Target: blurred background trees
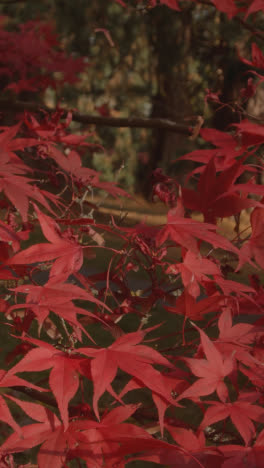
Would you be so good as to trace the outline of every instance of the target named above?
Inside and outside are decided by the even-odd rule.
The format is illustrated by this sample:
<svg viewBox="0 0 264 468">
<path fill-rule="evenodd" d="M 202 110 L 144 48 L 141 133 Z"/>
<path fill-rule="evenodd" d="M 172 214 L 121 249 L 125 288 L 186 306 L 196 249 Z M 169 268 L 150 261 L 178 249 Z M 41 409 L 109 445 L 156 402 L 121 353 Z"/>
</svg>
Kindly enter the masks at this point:
<svg viewBox="0 0 264 468">
<path fill-rule="evenodd" d="M 38 2 L 30 0 L 0 3 L 1 14 L 10 17 L 5 28 L 14 29 L 18 23 L 39 19 L 52 25 L 59 34 L 61 50 L 69 51 L 73 57 L 84 57 L 87 65 L 78 82 L 55 89 L 51 86 L 38 99 L 53 107 L 57 105 L 78 109 L 80 112 L 105 116 L 125 116 L 161 117 L 188 125 L 195 125 L 198 114 L 204 118 L 207 126 L 214 126 L 220 130 L 228 130 L 230 124 L 239 120 L 240 115 L 229 106 L 223 106 L 212 100 L 204 101 L 208 91 L 218 96 L 220 101 L 227 104 L 236 102 L 245 108 L 245 104 L 239 94 L 241 87 L 245 87 L 248 79 L 247 66 L 239 60 L 238 52 L 245 57 L 249 57 L 248 45 L 253 33 L 243 22 L 229 22 L 228 17 L 218 11 L 205 0 L 200 3 L 182 2 L 180 13 L 163 6 L 149 8 L 148 1 L 139 3 L 135 0 L 130 0 L 130 8 L 122 8 L 116 1 L 102 0 L 97 2 L 58 0 L 42 0 Z M 96 127 L 96 140 L 104 146 L 104 151 L 99 150 L 87 153 L 90 165 L 102 172 L 107 180 L 116 180 L 124 187 L 149 197 L 151 192 L 151 172 L 159 166 L 171 174 L 175 174 L 182 183 L 183 162 L 175 162 L 179 156 L 193 149 L 194 145 L 186 136 L 164 130 Z M 250 102 L 250 113 L 262 117 L 261 92 L 258 99 Z M 261 15 L 251 15 L 252 30 L 261 30 Z M 260 47 L 264 43 L 260 36 L 253 39 Z M 31 94 L 23 92 L 19 97 L 31 99 Z M 75 132 L 81 124 L 75 123 Z"/>
</svg>

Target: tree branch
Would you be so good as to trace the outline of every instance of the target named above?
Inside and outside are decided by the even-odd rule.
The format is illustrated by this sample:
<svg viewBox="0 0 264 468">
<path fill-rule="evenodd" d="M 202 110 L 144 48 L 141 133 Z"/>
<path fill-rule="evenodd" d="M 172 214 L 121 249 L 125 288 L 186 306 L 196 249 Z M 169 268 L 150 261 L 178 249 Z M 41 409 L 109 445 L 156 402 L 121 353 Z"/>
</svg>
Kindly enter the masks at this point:
<svg viewBox="0 0 264 468">
<path fill-rule="evenodd" d="M 72 111 L 72 120 L 80 123 L 100 126 L 138 128 L 155 128 L 167 130 L 172 132 L 190 136 L 192 135 L 193 128 L 191 126 L 183 125 L 167 119 L 136 117 L 130 117 L 126 118 L 122 117 L 105 117 L 78 113 L 80 112 Z M 44 111 L 49 113 L 56 112 L 56 109 L 47 107 L 47 106 L 31 102 L 15 101 L 3 99 L 0 102 L 0 110 L 8 110 L 36 112 Z M 66 118 L 67 114 L 69 112 L 68 108 L 62 116 L 62 118 Z"/>
<path fill-rule="evenodd" d="M 254 28 L 251 24 L 245 22 L 242 18 L 238 17 L 235 17 L 234 20 L 235 20 L 243 27 L 249 31 L 254 35 L 262 40 L 264 40 L 264 31 L 256 30 Z"/>
</svg>

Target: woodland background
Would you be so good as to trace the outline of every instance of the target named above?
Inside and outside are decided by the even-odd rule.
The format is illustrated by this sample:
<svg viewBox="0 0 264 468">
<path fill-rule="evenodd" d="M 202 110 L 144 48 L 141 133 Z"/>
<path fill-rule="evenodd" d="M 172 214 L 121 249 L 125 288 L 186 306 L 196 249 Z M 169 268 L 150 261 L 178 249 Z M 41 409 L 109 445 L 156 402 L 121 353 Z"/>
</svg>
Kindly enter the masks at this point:
<svg viewBox="0 0 264 468">
<path fill-rule="evenodd" d="M 252 37 L 257 45 L 262 46 L 263 40 L 261 33 L 261 15 L 251 16 L 245 23 L 237 18 L 232 21 L 208 2 L 186 2 L 180 13 L 163 5 L 150 9 L 147 2 L 130 1 L 131 8 L 120 8 L 120 4 L 106 0 L 91 2 L 76 0 L 72 3 L 67 0 L 15 1 L 0 2 L 0 13 L 8 16 L 8 27 L 12 30 L 18 24 L 39 18 L 52 24 L 61 36 L 63 47 L 75 57 L 86 57 L 88 66 L 77 83 L 54 89 L 50 88 L 42 95 L 38 95 L 39 101 L 54 107 L 58 104 L 70 108 L 77 108 L 80 112 L 102 116 L 125 117 L 161 117 L 186 125 L 194 125 L 198 114 L 205 118 L 205 126 L 227 131 L 229 124 L 240 121 L 241 117 L 228 106 L 224 107 L 211 100 L 205 103 L 206 89 L 217 95 L 222 103 L 233 104 L 241 99 L 239 92 L 246 84 L 249 77 L 247 66 L 239 58 L 239 54 L 247 58 Z M 175 161 L 180 156 L 198 147 L 205 147 L 206 143 L 199 139 L 193 142 L 184 135 L 160 129 L 113 128 L 104 126 L 97 126 L 97 141 L 104 145 L 104 151 L 94 151 L 88 155 L 89 165 L 101 172 L 107 180 L 119 182 L 123 186 L 150 199 L 151 187 L 151 173 L 158 166 L 173 175 L 177 174 L 180 182 L 182 172 L 191 169 L 192 163 Z M 243 109 L 248 111 L 252 117 L 264 118 L 264 96 L 260 85 L 257 95 L 247 103 L 240 102 Z M 18 97 L 24 100 L 36 101 L 36 93 L 22 91 Z M 80 124 L 75 123 L 75 131 L 81 130 Z"/>
</svg>

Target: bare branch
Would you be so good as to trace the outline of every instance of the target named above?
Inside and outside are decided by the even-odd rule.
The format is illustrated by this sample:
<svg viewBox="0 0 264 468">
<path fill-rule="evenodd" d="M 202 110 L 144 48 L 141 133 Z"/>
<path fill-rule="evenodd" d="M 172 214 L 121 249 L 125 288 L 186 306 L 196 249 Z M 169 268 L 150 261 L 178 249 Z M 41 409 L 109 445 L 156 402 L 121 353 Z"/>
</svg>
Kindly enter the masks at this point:
<svg viewBox="0 0 264 468">
<path fill-rule="evenodd" d="M 243 27 L 249 31 L 254 35 L 262 40 L 264 40 L 264 31 L 262 31 L 254 29 L 254 27 L 248 23 L 247 23 L 242 19 L 239 17 L 235 17 L 234 20 L 240 23 L 242 27 Z"/>
<path fill-rule="evenodd" d="M 135 117 L 121 118 L 111 117 L 105 117 L 93 115 L 82 114 L 73 110 L 72 116 L 72 120 L 80 123 L 101 126 L 115 127 L 142 128 L 162 129 L 181 134 L 190 136 L 192 133 L 192 127 L 185 125 L 166 119 L 153 118 Z M 37 103 L 29 102 L 6 100 L 2 100 L 0 100 L 0 109 L 3 110 L 5 109 L 10 111 L 10 109 L 17 111 L 41 112 L 41 110 L 50 113 L 55 112 L 57 110 Z M 64 119 L 69 111 L 65 109 L 65 112 L 62 117 Z"/>
</svg>

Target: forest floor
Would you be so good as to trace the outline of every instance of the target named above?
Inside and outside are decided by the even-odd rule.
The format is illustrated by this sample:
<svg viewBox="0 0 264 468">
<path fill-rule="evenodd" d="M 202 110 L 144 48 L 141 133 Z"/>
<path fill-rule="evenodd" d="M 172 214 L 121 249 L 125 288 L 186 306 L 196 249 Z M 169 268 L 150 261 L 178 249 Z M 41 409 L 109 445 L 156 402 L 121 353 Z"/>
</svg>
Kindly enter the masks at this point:
<svg viewBox="0 0 264 468">
<path fill-rule="evenodd" d="M 166 224 L 168 208 L 160 202 L 155 203 L 146 200 L 139 196 L 135 196 L 132 198 L 114 199 L 102 196 L 101 198 L 97 197 L 87 200 L 96 206 L 97 212 L 95 215 L 96 222 L 109 223 L 109 215 L 113 215 L 117 225 L 130 226 L 143 222 L 147 224 L 156 226 Z M 237 235 L 235 231 L 236 223 L 234 217 L 230 217 L 222 220 L 218 220 L 218 232 L 231 241 L 236 239 Z M 249 284 L 249 276 L 257 271 L 251 266 L 247 264 L 238 272 L 230 273 L 228 278 L 239 282 Z M 250 210 L 243 210 L 240 217 L 239 230 L 241 234 L 240 239 L 246 238 L 251 234 L 250 215 Z M 179 249 L 175 247 L 170 249 L 168 253 L 168 258 L 177 259 L 180 254 Z M 101 263 L 105 263 L 107 255 L 106 250 L 102 255 L 97 255 L 97 267 L 100 268 L 102 267 Z M 105 237 L 115 249 L 121 247 L 116 243 L 116 240 L 106 234 Z M 203 215 L 198 213 L 194 213 L 192 218 L 196 220 L 203 221 Z M 215 255 L 219 260 L 223 255 L 223 251 L 216 250 Z M 228 261 L 235 269 L 237 265 L 236 259 Z M 259 274 L 264 281 L 264 272 L 260 271 Z M 208 252 L 208 246 L 203 248 Z"/>
<path fill-rule="evenodd" d="M 89 198 L 89 201 L 98 207 L 98 212 L 102 214 L 110 214 L 123 220 L 122 223 L 131 225 L 132 224 L 143 222 L 150 225 L 161 225 L 166 224 L 166 220 L 168 209 L 165 205 L 160 202 L 155 203 L 146 200 L 139 196 L 135 195 L 132 199 L 120 199 L 101 198 L 97 197 L 93 199 Z M 234 239 L 236 237 L 235 226 L 236 224 L 233 216 L 219 221 L 218 224 L 219 232 L 230 240 Z M 240 217 L 240 226 L 241 238 L 246 237 L 251 233 L 250 222 L 250 211 L 243 210 Z M 203 217 L 202 214 L 194 214 L 192 219 L 203 221 Z"/>
</svg>

